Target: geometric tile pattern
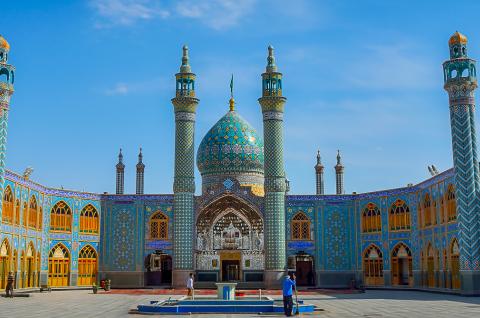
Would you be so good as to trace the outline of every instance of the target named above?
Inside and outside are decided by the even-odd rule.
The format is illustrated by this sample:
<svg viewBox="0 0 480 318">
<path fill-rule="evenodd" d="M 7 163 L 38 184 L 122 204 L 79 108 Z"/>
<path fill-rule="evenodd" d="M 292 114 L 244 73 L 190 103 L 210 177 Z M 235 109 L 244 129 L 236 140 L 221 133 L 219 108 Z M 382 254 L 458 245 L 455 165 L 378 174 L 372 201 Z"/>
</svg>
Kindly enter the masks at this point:
<svg viewBox="0 0 480 318">
<path fill-rule="evenodd" d="M 460 251 L 460 266 L 462 270 L 480 270 L 480 234 L 479 230 L 480 224 L 480 184 L 479 167 L 477 152 L 474 111 L 475 113 L 474 92 L 477 86 L 475 61 L 466 56 L 466 40 L 460 41 L 458 31 L 450 40 L 450 59 L 444 63 L 444 70 L 445 88 L 449 95 L 450 113 L 455 180 L 455 193 L 457 208 L 458 236 Z"/>
<path fill-rule="evenodd" d="M 252 126 L 235 111 L 229 111 L 210 129 L 204 137 L 197 151 L 197 165 L 202 176 L 208 174 L 236 173 L 249 172 L 263 173 L 264 158 L 263 149 L 263 140 Z"/>
</svg>

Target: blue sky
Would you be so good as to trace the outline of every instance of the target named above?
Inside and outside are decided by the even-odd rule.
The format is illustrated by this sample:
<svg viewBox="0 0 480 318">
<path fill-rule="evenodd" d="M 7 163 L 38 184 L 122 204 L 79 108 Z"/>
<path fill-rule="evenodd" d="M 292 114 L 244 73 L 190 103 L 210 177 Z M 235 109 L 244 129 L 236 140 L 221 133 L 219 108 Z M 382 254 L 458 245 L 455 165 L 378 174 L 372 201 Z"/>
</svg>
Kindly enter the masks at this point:
<svg viewBox="0 0 480 318">
<path fill-rule="evenodd" d="M 20 173 L 28 166 L 35 168 L 32 179 L 49 186 L 97 192 L 115 192 L 115 170 L 118 148 L 123 147 L 126 166 L 126 192 L 135 192 L 135 167 L 139 146 L 144 148 L 145 193 L 171 193 L 173 176 L 174 117 L 170 100 L 174 94 L 174 76 L 180 65 L 181 45 L 188 44 L 200 102 L 197 113 L 196 138 L 197 147 L 206 131 L 228 110 L 230 73 L 235 75 L 235 93 L 238 112 L 261 132 L 262 126 L 260 109 L 257 100 L 261 93 L 260 74 L 264 71 L 268 44 L 274 45 L 278 67 L 284 74 L 284 95 L 288 98 L 285 115 L 285 152 L 286 170 L 291 183 L 291 194 L 314 193 L 314 168 L 316 152 L 320 148 L 326 171 L 326 192 L 333 193 L 335 189 L 334 169 L 336 150 L 341 149 L 345 166 L 345 188 L 347 193 L 373 191 L 416 183 L 428 177 L 427 165 L 434 163 L 441 172 L 452 166 L 448 100 L 443 84 L 441 63 L 448 58 L 448 39 L 456 29 L 468 36 L 470 57 L 480 57 L 480 1 L 458 1 L 449 4 L 438 1 L 310 1 L 210 0 L 206 1 L 94 0 L 89 1 L 2 1 L 0 32 L 11 43 L 10 62 L 16 66 L 15 94 L 12 98 L 8 134 L 7 168 Z M 200 178 L 197 171 L 197 193 L 200 188 Z"/>
</svg>

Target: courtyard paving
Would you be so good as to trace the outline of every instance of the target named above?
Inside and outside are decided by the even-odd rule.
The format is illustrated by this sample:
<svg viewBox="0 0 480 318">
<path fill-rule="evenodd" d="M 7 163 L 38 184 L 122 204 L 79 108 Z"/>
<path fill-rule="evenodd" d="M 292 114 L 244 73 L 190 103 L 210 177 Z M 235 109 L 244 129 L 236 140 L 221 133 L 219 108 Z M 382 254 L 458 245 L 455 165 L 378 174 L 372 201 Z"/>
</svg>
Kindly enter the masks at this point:
<svg viewBox="0 0 480 318">
<path fill-rule="evenodd" d="M 313 294 L 298 297 L 308 302 L 313 303 L 324 310 L 311 314 L 304 314 L 303 317 L 369 317 L 373 318 L 386 317 L 420 317 L 424 318 L 435 317 L 467 317 L 471 318 L 480 317 L 480 297 L 463 297 L 452 295 L 427 293 L 412 291 L 382 291 L 372 290 L 362 294 L 335 294 L 331 295 Z M 172 296 L 168 295 L 108 294 L 101 294 L 93 295 L 91 291 L 82 290 L 74 291 L 55 291 L 51 293 L 32 293 L 31 297 L 10 299 L 0 298 L 0 317 L 14 317 L 18 318 L 39 317 L 126 317 L 134 318 L 144 316 L 128 314 L 130 309 L 135 308 L 137 304 L 145 303 L 153 299 L 165 299 Z M 237 315 L 228 314 L 219 315 L 206 314 L 189 316 L 206 318 L 221 317 L 263 317 L 257 314 Z M 272 297 L 280 300 L 280 295 Z M 161 317 L 179 317 L 162 315 Z"/>
</svg>

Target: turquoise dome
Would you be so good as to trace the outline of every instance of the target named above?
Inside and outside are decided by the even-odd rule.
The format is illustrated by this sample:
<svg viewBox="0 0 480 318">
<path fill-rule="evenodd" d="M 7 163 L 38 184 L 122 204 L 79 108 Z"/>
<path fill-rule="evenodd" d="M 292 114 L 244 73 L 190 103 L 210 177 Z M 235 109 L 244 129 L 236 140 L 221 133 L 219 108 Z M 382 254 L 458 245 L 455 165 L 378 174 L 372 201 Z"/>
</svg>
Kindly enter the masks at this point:
<svg viewBox="0 0 480 318">
<path fill-rule="evenodd" d="M 202 176 L 207 175 L 227 174 L 258 173 L 263 175 L 264 169 L 264 159 L 263 140 L 252 126 L 235 111 L 229 111 L 212 127 L 204 137 L 199 147 L 197 154 L 197 166 Z"/>
</svg>

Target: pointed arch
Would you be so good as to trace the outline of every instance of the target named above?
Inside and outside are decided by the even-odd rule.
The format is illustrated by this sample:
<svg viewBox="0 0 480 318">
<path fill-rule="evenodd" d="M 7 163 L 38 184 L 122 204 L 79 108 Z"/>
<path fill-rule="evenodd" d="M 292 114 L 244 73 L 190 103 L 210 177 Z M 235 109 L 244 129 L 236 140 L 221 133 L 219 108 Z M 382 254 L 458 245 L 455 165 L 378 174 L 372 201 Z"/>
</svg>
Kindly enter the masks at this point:
<svg viewBox="0 0 480 318">
<path fill-rule="evenodd" d="M 7 238 L 5 238 L 2 242 L 0 246 L 0 289 L 4 289 L 6 286 L 7 282 L 8 274 L 11 270 L 11 248 L 9 242 Z"/>
<path fill-rule="evenodd" d="M 302 211 L 301 211 L 297 213 L 292 217 L 291 226 L 291 239 L 294 240 L 311 240 L 311 222 L 307 215 Z"/>
<path fill-rule="evenodd" d="M 406 202 L 398 198 L 390 207 L 389 218 L 389 224 L 390 230 L 394 231 L 409 230 L 411 226 L 410 215 L 410 209 Z"/>
<path fill-rule="evenodd" d="M 427 192 L 424 197 L 422 204 L 423 210 L 423 217 L 424 215 L 423 223 L 423 227 L 427 227 L 435 224 L 435 211 L 434 204 L 432 204 L 432 200 L 430 194 Z"/>
<path fill-rule="evenodd" d="M 425 253 L 426 260 L 427 278 L 427 283 L 428 287 L 435 287 L 435 251 L 431 243 L 428 243 Z"/>
<path fill-rule="evenodd" d="M 363 269 L 365 285 L 372 286 L 380 286 L 384 284 L 383 269 L 383 255 L 381 249 L 376 245 L 372 243 L 367 247 L 363 253 Z"/>
<path fill-rule="evenodd" d="M 80 216 L 80 232 L 86 234 L 98 234 L 99 232 L 99 215 L 95 207 L 91 204 L 87 204 L 81 211 Z"/>
<path fill-rule="evenodd" d="M 413 282 L 412 254 L 410 249 L 404 242 L 400 242 L 392 248 L 391 257 L 392 285 L 411 285 Z"/>
<path fill-rule="evenodd" d="M 13 192 L 10 186 L 11 185 L 7 185 L 4 191 L 2 205 L 2 221 L 6 223 L 13 223 L 14 213 L 14 199 Z"/>
<path fill-rule="evenodd" d="M 32 241 L 31 243 L 31 240 L 27 246 L 26 254 L 25 255 L 26 275 L 26 287 L 34 287 L 36 283 L 36 270 L 35 261 L 36 253 L 35 248 Z"/>
<path fill-rule="evenodd" d="M 21 200 L 17 199 L 15 205 L 15 224 L 20 225 L 20 221 L 21 209 L 20 201 Z"/>
<path fill-rule="evenodd" d="M 362 215 L 362 232 L 364 233 L 368 233 L 381 232 L 381 214 L 379 208 L 375 204 L 371 202 L 367 204 L 363 210 Z"/>
<path fill-rule="evenodd" d="M 36 195 L 31 195 L 29 200 L 28 213 L 28 227 L 33 228 L 37 228 L 38 209 L 37 200 L 35 196 Z"/>
<path fill-rule="evenodd" d="M 458 242 L 457 238 L 453 238 L 450 244 L 449 252 L 450 256 L 450 268 L 451 272 L 452 288 L 455 289 L 460 289 L 461 285 L 460 278 L 460 251 Z"/>
<path fill-rule="evenodd" d="M 50 286 L 69 286 L 70 266 L 70 253 L 67 247 L 60 242 L 51 249 L 49 253 L 48 270 L 48 282 Z"/>
<path fill-rule="evenodd" d="M 85 245 L 79 253 L 78 266 L 78 286 L 90 286 L 96 283 L 97 271 L 97 258 L 98 258 L 96 250 L 90 245 Z"/>
<path fill-rule="evenodd" d="M 149 222 L 150 232 L 150 238 L 153 239 L 168 239 L 168 222 L 169 220 L 167 215 L 160 211 L 154 212 L 151 217 Z"/>
<path fill-rule="evenodd" d="M 455 189 L 453 185 L 454 184 L 449 184 L 447 190 L 445 197 L 445 199 L 447 207 L 447 219 L 450 223 L 450 221 L 455 221 L 457 217 L 457 209 L 456 204 Z"/>
<path fill-rule="evenodd" d="M 72 211 L 68 204 L 63 201 L 59 201 L 51 208 L 50 219 L 50 231 L 67 232 L 71 232 L 72 216 Z"/>
</svg>

